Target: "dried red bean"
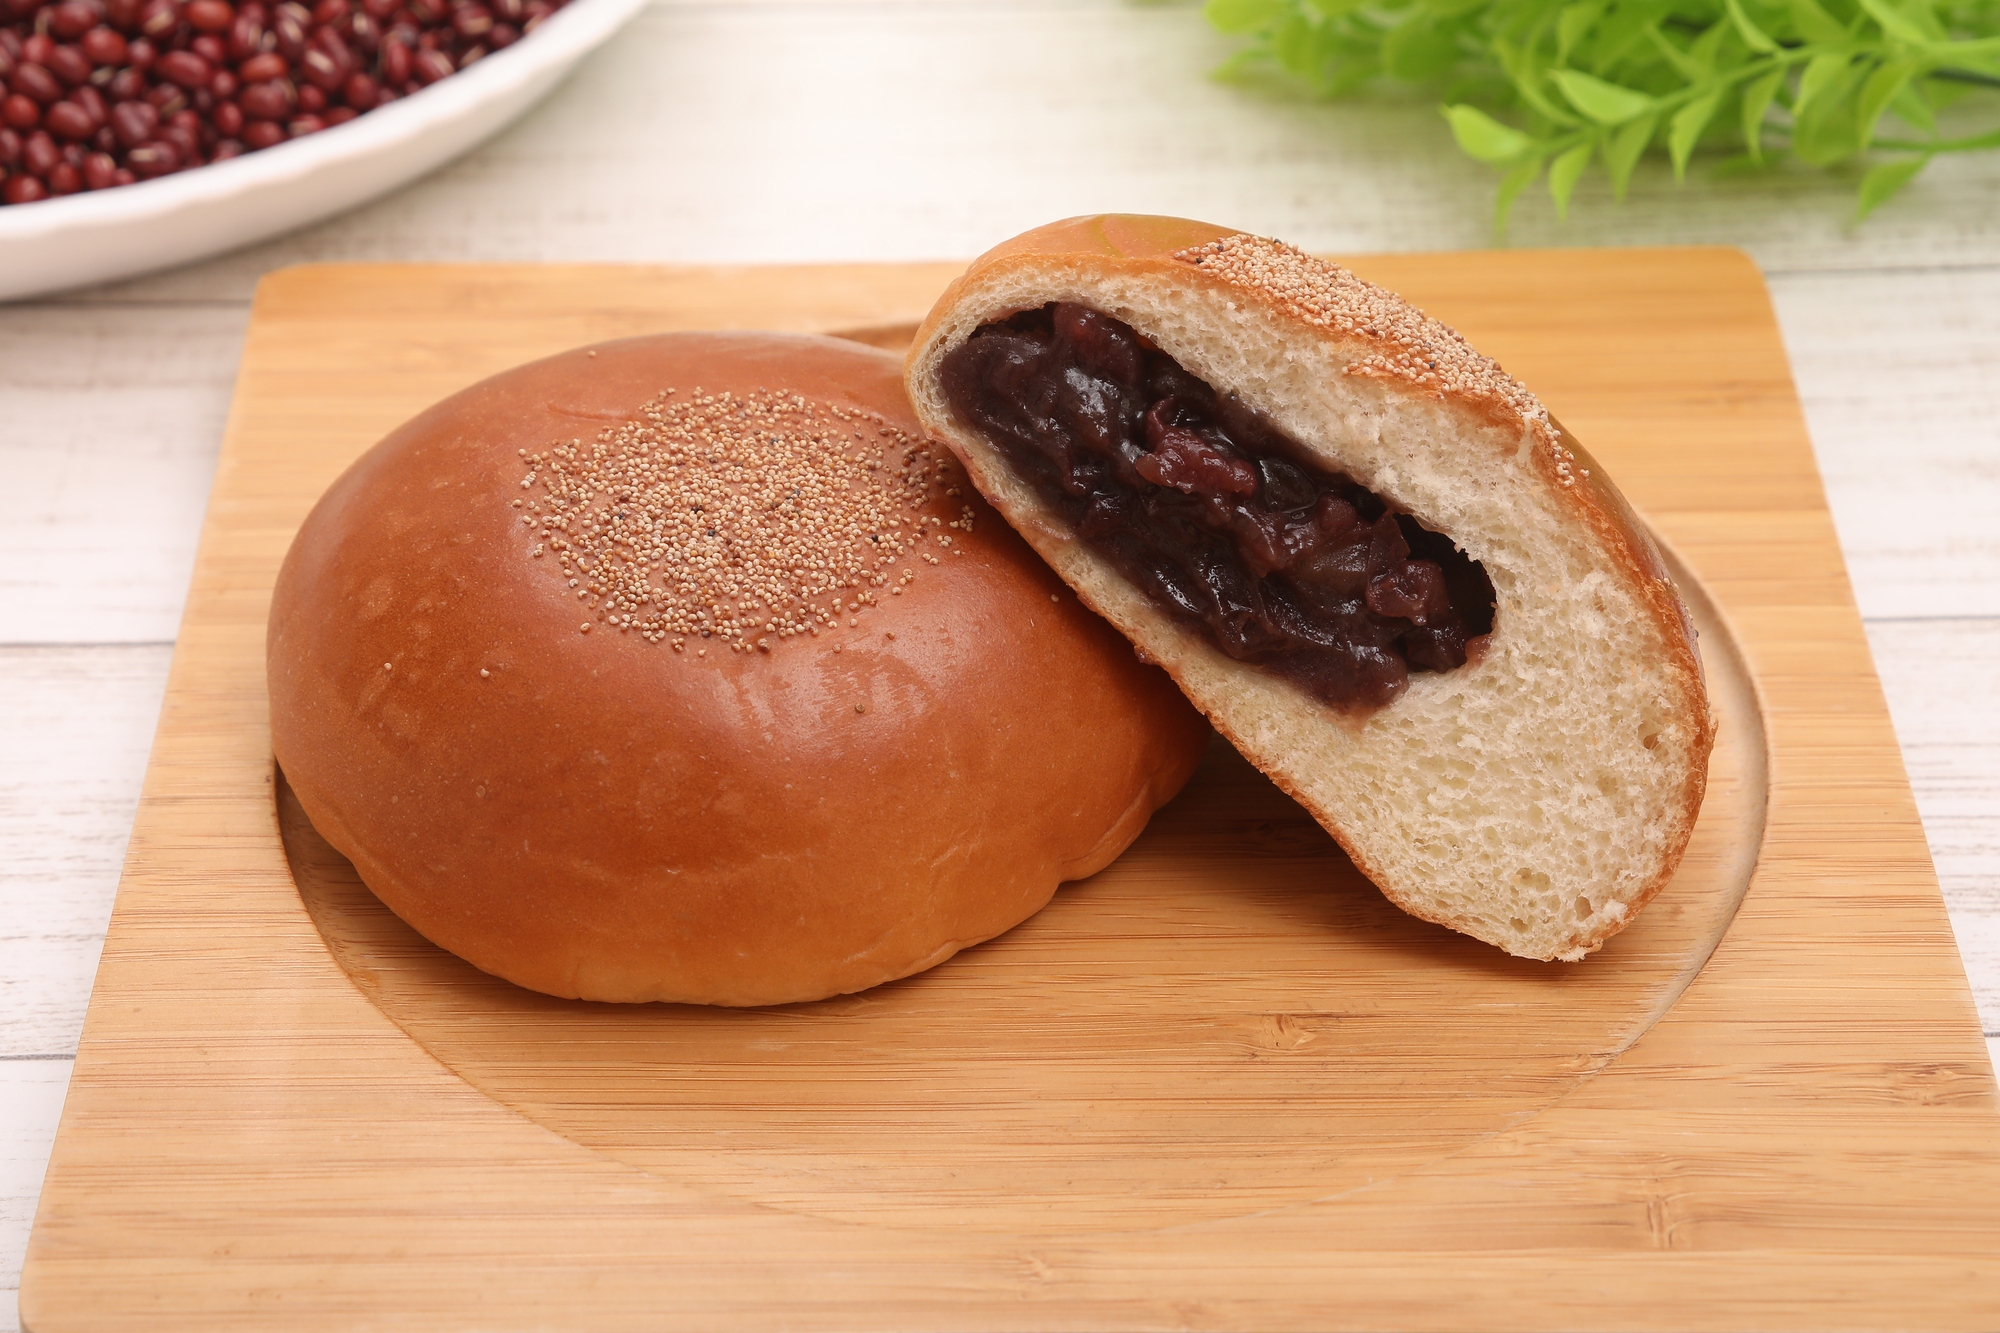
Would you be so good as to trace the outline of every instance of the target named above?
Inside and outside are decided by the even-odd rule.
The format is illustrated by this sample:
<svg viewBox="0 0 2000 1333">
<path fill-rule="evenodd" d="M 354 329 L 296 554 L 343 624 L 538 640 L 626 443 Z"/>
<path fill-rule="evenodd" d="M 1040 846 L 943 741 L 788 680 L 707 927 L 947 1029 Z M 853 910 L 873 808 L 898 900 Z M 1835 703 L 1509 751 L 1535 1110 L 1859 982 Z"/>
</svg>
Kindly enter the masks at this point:
<svg viewBox="0 0 2000 1333">
<path fill-rule="evenodd" d="M 110 126 L 120 143 L 127 148 L 135 148 L 151 139 L 159 123 L 158 113 L 151 104 L 141 101 L 127 101 L 112 106 L 110 117 Z"/>
<path fill-rule="evenodd" d="M 26 36 L 22 43 L 22 49 L 18 57 L 20 61 L 44 64 L 49 60 L 56 46 L 55 41 L 46 34 L 39 32 Z"/>
<path fill-rule="evenodd" d="M 251 58 L 258 53 L 264 33 L 262 22 L 254 17 L 239 12 L 229 31 L 229 54 L 231 58 L 239 61 Z"/>
<path fill-rule="evenodd" d="M 209 114 L 209 119 L 217 134 L 225 138 L 233 138 L 242 132 L 245 117 L 239 105 L 232 101 L 219 101 Z"/>
<path fill-rule="evenodd" d="M 182 88 L 191 90 L 207 83 L 214 73 L 208 61 L 191 51 L 170 51 L 160 57 L 157 68 L 161 77 Z"/>
<path fill-rule="evenodd" d="M 241 86 L 238 76 L 225 68 L 217 72 L 208 83 L 208 90 L 219 100 L 225 100 L 234 96 Z"/>
<path fill-rule="evenodd" d="M 114 184 L 117 171 L 117 162 L 109 153 L 97 152 L 86 157 L 82 171 L 84 183 L 88 189 L 95 190 L 109 188 Z"/>
<path fill-rule="evenodd" d="M 172 173 L 181 166 L 179 150 L 169 143 L 157 140 L 132 149 L 127 157 L 127 165 L 139 179 L 149 179 Z"/>
<path fill-rule="evenodd" d="M 80 0 L 65 0 L 48 10 L 48 25 L 51 32 L 62 41 L 74 41 L 98 22 L 98 14 L 95 7 Z"/>
<path fill-rule="evenodd" d="M 68 86 L 75 87 L 88 81 L 93 69 L 92 63 L 76 45 L 57 46 L 50 56 L 49 69 Z"/>
<path fill-rule="evenodd" d="M 342 96 L 346 105 L 358 111 L 365 111 L 373 108 L 379 99 L 380 89 L 375 80 L 365 73 L 358 73 L 351 76 L 342 87 Z"/>
<path fill-rule="evenodd" d="M 30 130 L 40 124 L 41 112 L 39 105 L 30 98 L 17 93 L 7 96 L 0 104 L 0 121 L 17 130 Z"/>
<path fill-rule="evenodd" d="M 132 68 L 142 71 L 150 70 L 157 59 L 157 49 L 151 41 L 143 37 L 130 42 L 128 46 L 127 62 Z"/>
<path fill-rule="evenodd" d="M 16 60 L 21 59 L 22 45 L 22 34 L 9 27 L 0 26 L 0 51 L 4 51 L 8 56 Z"/>
<path fill-rule="evenodd" d="M 52 169 L 48 178 L 49 189 L 52 196 L 62 196 L 82 192 L 83 182 L 78 168 L 64 161 Z"/>
<path fill-rule="evenodd" d="M 53 140 L 47 132 L 38 130 L 26 136 L 23 143 L 22 166 L 30 174 L 45 178 L 61 160 L 60 152 Z"/>
<path fill-rule="evenodd" d="M 326 123 L 319 115 L 305 115 L 293 118 L 287 126 L 290 136 L 296 138 L 318 132 L 326 128 Z"/>
<path fill-rule="evenodd" d="M 489 44 L 496 50 L 503 49 L 518 41 L 521 35 L 518 29 L 507 23 L 496 23 L 488 36 Z"/>
<path fill-rule="evenodd" d="M 28 62 L 20 65 L 8 82 L 15 94 L 25 95 L 44 107 L 62 98 L 64 90 L 62 83 L 47 69 L 38 63 Z"/>
<path fill-rule="evenodd" d="M 379 46 L 381 38 L 381 29 L 375 20 L 364 12 L 353 16 L 348 28 L 354 46 L 363 52 L 372 54 Z"/>
<path fill-rule="evenodd" d="M 245 143 L 253 150 L 267 148 L 283 141 L 286 136 L 283 127 L 270 120 L 253 120 L 246 125 L 241 136 Z"/>
<path fill-rule="evenodd" d="M 346 106 L 331 108 L 324 116 L 325 124 L 330 128 L 354 119 L 361 113 L 354 108 Z"/>
<path fill-rule="evenodd" d="M 50 132 L 61 139 L 80 140 L 88 138 L 96 128 L 85 109 L 70 101 L 60 101 L 49 107 L 44 116 L 44 123 Z"/>
<path fill-rule="evenodd" d="M 19 58 L 13 53 L 0 47 L 0 82 L 13 72 L 19 62 Z"/>
<path fill-rule="evenodd" d="M 436 82 L 455 72 L 455 67 L 449 57 L 433 50 L 418 51 L 412 62 L 413 75 L 421 82 L 426 85 Z"/>
<path fill-rule="evenodd" d="M 210 33 L 219 33 L 228 29 L 235 20 L 234 8 L 224 0 L 189 0 L 184 13 L 189 24 L 198 30 Z"/>
<path fill-rule="evenodd" d="M 389 86 L 401 88 L 410 78 L 412 67 L 412 53 L 409 46 L 397 39 L 389 38 L 383 41 L 378 58 L 382 78 Z"/>
<path fill-rule="evenodd" d="M 160 41 L 173 37 L 180 24 L 180 15 L 172 0 L 147 0 L 140 11 L 137 26 L 142 34 L 151 40 Z"/>
<path fill-rule="evenodd" d="M 352 12 L 352 7 L 348 0 L 319 0 L 312 8 L 312 19 L 317 25 L 326 26 L 338 24 Z"/>
<path fill-rule="evenodd" d="M 122 31 L 128 32 L 136 27 L 137 18 L 141 5 L 141 0 L 106 0 L 106 22 L 111 26 Z"/>
<path fill-rule="evenodd" d="M 299 109 L 308 113 L 316 113 L 324 110 L 328 104 L 326 93 L 315 85 L 303 84 L 296 87 L 296 102 Z"/>
<path fill-rule="evenodd" d="M 201 136 L 199 132 L 184 125 L 169 125 L 161 130 L 155 142 L 169 145 L 175 150 L 179 163 L 187 165 L 195 165 L 199 163 L 201 146 Z"/>
<path fill-rule="evenodd" d="M 103 96 L 96 88 L 87 84 L 74 90 L 68 99 L 82 108 L 90 117 L 93 130 L 103 127 L 107 123 L 109 107 Z"/>
<path fill-rule="evenodd" d="M 4 186 L 0 186 L 0 196 L 9 204 L 19 204 L 35 202 L 48 197 L 47 187 L 38 178 L 26 175 L 14 175 L 7 178 Z"/>
<path fill-rule="evenodd" d="M 102 66 L 120 66 L 125 62 L 128 46 L 125 38 L 114 29 L 107 26 L 97 26 L 86 32 L 81 38 L 79 44 L 83 54 L 96 64 Z"/>
<path fill-rule="evenodd" d="M 0 128 L 0 168 L 10 168 L 19 164 L 22 150 L 22 141 L 19 133 L 10 128 Z"/>
<path fill-rule="evenodd" d="M 91 147 L 101 152 L 112 153 L 120 146 L 114 133 L 107 125 L 101 127 L 94 132 L 89 141 Z"/>
<path fill-rule="evenodd" d="M 246 115 L 254 119 L 279 120 L 286 118 L 291 112 L 294 100 L 290 87 L 282 81 L 270 81 L 248 85 L 241 92 L 237 100 Z"/>
<path fill-rule="evenodd" d="M 214 66 L 220 66 L 228 62 L 227 45 L 223 38 L 211 33 L 203 33 L 194 37 L 187 42 L 187 48 Z"/>
<path fill-rule="evenodd" d="M 246 146 L 239 140 L 232 138 L 225 138 L 218 142 L 212 152 L 210 158 L 211 162 L 225 160 L 242 155 L 246 151 Z"/>
<path fill-rule="evenodd" d="M 241 63 L 235 72 L 244 85 L 285 78 L 291 67 L 285 57 L 275 52 L 270 52 L 255 56 Z"/>
<path fill-rule="evenodd" d="M 465 4 L 457 7 L 452 13 L 452 27 L 461 38 L 469 41 L 481 39 L 493 28 L 494 16 L 481 4 Z"/>
<path fill-rule="evenodd" d="M 270 26 L 277 39 L 277 48 L 290 59 L 296 60 L 303 51 L 311 30 L 311 15 L 302 5 L 288 2 L 278 6 Z"/>
<path fill-rule="evenodd" d="M 163 117 L 170 115 L 184 107 L 186 103 L 184 93 L 174 85 L 167 83 L 153 85 L 144 96 L 143 100 L 152 105 Z"/>
<path fill-rule="evenodd" d="M 128 67 L 117 72 L 105 87 L 106 95 L 112 103 L 132 100 L 142 95 L 146 87 L 145 76 L 141 71 Z"/>
<path fill-rule="evenodd" d="M 300 61 L 300 77 L 309 84 L 322 91 L 328 91 L 344 83 L 350 68 L 323 50 L 316 47 L 304 51 Z"/>
</svg>

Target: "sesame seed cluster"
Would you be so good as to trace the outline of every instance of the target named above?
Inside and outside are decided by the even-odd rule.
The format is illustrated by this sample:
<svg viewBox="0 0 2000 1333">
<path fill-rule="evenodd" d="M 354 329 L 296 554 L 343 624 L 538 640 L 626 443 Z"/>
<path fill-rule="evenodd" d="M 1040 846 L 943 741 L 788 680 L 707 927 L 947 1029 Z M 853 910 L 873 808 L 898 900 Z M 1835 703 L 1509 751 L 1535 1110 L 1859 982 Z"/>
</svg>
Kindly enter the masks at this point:
<svg viewBox="0 0 2000 1333">
<path fill-rule="evenodd" d="M 589 614 L 578 628 L 588 634 L 595 622 L 703 656 L 712 640 L 736 652 L 771 651 L 775 641 L 859 625 L 859 616 L 915 581 L 918 566 L 963 553 L 952 532 L 971 532 L 974 518 L 957 464 L 943 447 L 863 411 L 774 390 L 679 394 L 669 388 L 647 403 L 631 420 L 600 432 L 593 441 L 556 441 L 536 454 L 521 450 L 520 523 L 539 530 L 530 558 L 546 558 Z M 959 518 L 948 520 L 925 509 L 949 509 L 956 498 Z"/>
<path fill-rule="evenodd" d="M 1502 410 L 1556 450 L 1559 465 L 1564 459 L 1546 409 L 1539 400 L 1491 359 L 1476 352 L 1458 332 L 1417 310 L 1397 295 L 1358 278 L 1348 270 L 1279 241 L 1239 233 L 1178 252 L 1172 257 L 1238 286 L 1253 289 L 1276 301 L 1290 315 L 1306 323 L 1369 340 L 1381 346 L 1350 364 L 1346 373 L 1398 380 L 1442 394 L 1476 400 Z"/>
</svg>

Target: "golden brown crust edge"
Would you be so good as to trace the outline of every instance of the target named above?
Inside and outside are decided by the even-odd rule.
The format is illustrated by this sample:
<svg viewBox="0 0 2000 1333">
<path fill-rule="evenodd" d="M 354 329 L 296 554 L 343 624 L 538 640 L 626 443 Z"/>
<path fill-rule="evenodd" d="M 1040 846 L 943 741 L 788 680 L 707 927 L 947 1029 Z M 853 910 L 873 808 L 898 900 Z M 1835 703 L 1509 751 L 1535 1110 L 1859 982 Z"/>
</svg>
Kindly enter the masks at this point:
<svg viewBox="0 0 2000 1333">
<path fill-rule="evenodd" d="M 1194 770 L 1208 730 L 1163 674 L 1146 667 L 983 504 L 950 555 L 840 633 L 751 653 L 680 654 L 632 635 L 580 632 L 576 604 L 515 522 L 521 450 L 603 428 L 668 387 L 741 392 L 775 386 L 867 411 L 918 436 L 892 356 L 834 340 L 768 335 L 669 335 L 579 349 L 476 385 L 401 427 L 339 479 L 304 524 L 276 582 L 267 640 L 274 752 L 307 813 L 387 905 L 429 938 L 486 970 L 547 994 L 603 1000 L 770 1004 L 851 992 L 920 970 L 1038 911 L 1062 880 L 1091 874 L 1117 855 Z M 961 499 L 928 506 L 955 519 Z"/>
<path fill-rule="evenodd" d="M 1333 268 L 1287 247 L 1210 224 L 1175 218 L 1109 215 L 1068 219 L 1017 236 L 981 256 L 948 288 L 919 329 L 905 364 L 913 383 L 942 356 L 937 340 L 947 325 L 960 324 L 960 300 L 1024 274 L 1102 272 L 1219 292 L 1288 323 L 1295 335 L 1340 346 L 1357 365 L 1349 373 L 1363 374 L 1409 399 L 1434 401 L 1535 440 L 1534 468 L 1548 493 L 1573 522 L 1591 531 L 1656 624 L 1697 755 L 1667 816 L 1675 827 L 1658 872 L 1627 899 L 1628 913 L 1568 942 L 1559 958 L 1580 958 L 1619 930 L 1671 880 L 1690 837 L 1703 799 L 1716 721 L 1707 701 L 1694 626 L 1653 541 L 1631 507 L 1599 465 L 1530 393 L 1446 326 L 1421 314 L 1399 297 L 1339 270 L 1357 306 L 1302 300 L 1288 264 Z M 1207 710 L 1214 726 L 1325 826 L 1360 868 L 1398 907 L 1451 928 L 1466 930 L 1466 921 L 1428 908 L 1396 890 L 1342 826 L 1341 812 L 1328 808 L 1216 710 Z M 968 464 L 976 484 L 1045 557 L 1060 568 L 1070 565 L 1069 540 L 1025 492 L 1005 486 L 948 430 L 940 430 Z M 1196 261 L 1202 256 L 1249 246 L 1278 262 L 1274 281 L 1264 280 L 1255 263 L 1212 268 Z M 1154 630 L 1200 644 L 1200 638 L 1159 615 L 1142 615 Z M 1121 617 L 1080 585 L 1078 594 L 1116 624 Z M 1185 689 L 1188 683 L 1174 660 L 1163 663 Z M 1435 363 L 1440 351 L 1456 363 L 1440 374 Z"/>
</svg>

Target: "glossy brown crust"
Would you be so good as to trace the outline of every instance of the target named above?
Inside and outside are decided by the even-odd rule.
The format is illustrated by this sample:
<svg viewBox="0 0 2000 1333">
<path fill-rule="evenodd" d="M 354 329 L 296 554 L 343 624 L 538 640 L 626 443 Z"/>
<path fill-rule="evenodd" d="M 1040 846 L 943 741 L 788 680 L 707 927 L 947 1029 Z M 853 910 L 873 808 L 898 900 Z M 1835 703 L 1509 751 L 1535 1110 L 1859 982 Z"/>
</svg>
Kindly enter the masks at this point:
<svg viewBox="0 0 2000 1333">
<path fill-rule="evenodd" d="M 489 971 L 550 995 L 762 1005 L 849 992 L 916 971 L 1010 927 L 1045 904 L 1061 880 L 1092 874 L 1118 854 L 1193 771 L 1208 730 L 1161 672 L 1145 666 L 982 504 L 962 549 L 848 628 L 739 655 L 710 640 L 707 657 L 579 622 L 587 618 L 551 561 L 530 558 L 535 535 L 517 523 L 521 451 L 595 434 L 669 387 L 745 393 L 771 387 L 870 412 L 918 436 L 892 356 L 845 342 L 777 335 L 671 335 L 600 345 L 516 369 L 455 395 L 393 433 L 338 480 L 303 525 L 277 582 L 267 641 L 274 752 L 310 817 L 386 903 L 427 937 Z M 964 500 L 936 498 L 934 512 L 949 521 Z"/>
<path fill-rule="evenodd" d="M 915 335 L 906 365 L 931 357 L 941 327 L 955 320 L 961 298 L 1018 277 L 1120 274 L 1183 289 L 1205 287 L 1261 308 L 1300 341 L 1333 345 L 1351 361 L 1350 369 L 1412 399 L 1431 400 L 1479 421 L 1521 431 L 1535 439 L 1535 471 L 1568 518 L 1593 532 L 1624 580 L 1637 590 L 1657 623 L 1702 761 L 1693 765 L 1674 812 L 1678 841 L 1658 872 L 1629 902 L 1626 923 L 1664 887 L 1677 867 L 1705 793 L 1707 756 L 1716 724 L 1707 700 L 1694 626 L 1653 541 L 1622 494 L 1577 441 L 1529 394 L 1488 359 L 1459 385 L 1442 384 L 1422 373 L 1421 348 L 1394 328 L 1421 325 L 1421 338 L 1463 339 L 1384 290 L 1365 283 L 1370 301 L 1397 317 L 1378 325 L 1359 317 L 1342 326 L 1303 319 L 1298 300 L 1285 291 L 1208 270 L 1192 260 L 1204 249 L 1252 239 L 1235 230 L 1187 219 L 1130 215 L 1099 215 L 1062 220 L 1016 236 L 979 257 L 943 294 Z M 1212 714 L 1217 729 L 1314 815 L 1393 902 L 1419 915 L 1432 915 L 1385 882 L 1341 829 L 1341 811 L 1320 808 L 1287 774 L 1283 765 Z M 1070 540 L 1050 514 L 1023 511 L 1017 502 L 1005 516 L 1049 557 Z M 1583 953 L 1595 948 L 1624 924 L 1618 921 L 1576 944 Z M 1193 640 L 1195 633 L 1159 615 L 1150 618 L 1164 632 Z M 990 500 L 997 494 L 972 459 L 972 474 Z M 1456 929 L 1464 923 L 1432 917 Z"/>
</svg>

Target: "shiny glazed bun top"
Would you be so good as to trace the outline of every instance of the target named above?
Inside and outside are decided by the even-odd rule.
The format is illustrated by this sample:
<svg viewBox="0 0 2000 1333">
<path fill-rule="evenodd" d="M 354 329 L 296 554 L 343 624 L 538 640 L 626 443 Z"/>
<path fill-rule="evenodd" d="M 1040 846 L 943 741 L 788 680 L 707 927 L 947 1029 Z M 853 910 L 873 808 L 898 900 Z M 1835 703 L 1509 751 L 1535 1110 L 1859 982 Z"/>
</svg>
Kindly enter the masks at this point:
<svg viewBox="0 0 2000 1333">
<path fill-rule="evenodd" d="M 1060 881 L 1092 874 L 1120 853 L 1193 770 L 1207 731 L 1167 678 L 1080 604 L 972 490 L 955 460 L 914 422 L 892 356 L 840 340 L 764 334 L 674 334 L 601 345 L 511 370 L 448 399 L 393 433 L 337 480 L 300 529 L 276 586 L 267 642 L 274 752 L 308 814 L 386 904 L 428 938 L 490 972 L 555 996 L 764 1005 L 851 992 L 926 968 L 1017 923 L 1045 904 Z"/>
</svg>

